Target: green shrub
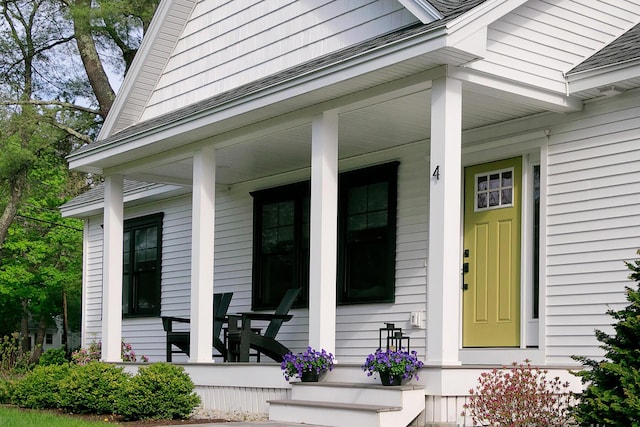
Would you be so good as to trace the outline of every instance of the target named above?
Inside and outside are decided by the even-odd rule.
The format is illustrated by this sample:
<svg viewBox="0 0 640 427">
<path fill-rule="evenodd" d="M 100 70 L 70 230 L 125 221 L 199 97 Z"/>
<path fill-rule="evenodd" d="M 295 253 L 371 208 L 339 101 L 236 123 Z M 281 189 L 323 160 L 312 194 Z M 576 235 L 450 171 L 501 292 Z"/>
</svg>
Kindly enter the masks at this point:
<svg viewBox="0 0 640 427">
<path fill-rule="evenodd" d="M 59 387 L 62 380 L 67 377 L 69 370 L 69 365 L 59 365 L 37 366 L 23 377 L 15 382 L 12 387 L 11 402 L 16 405 L 23 407 L 40 409 L 57 408 L 60 402 Z"/>
<path fill-rule="evenodd" d="M 13 383 L 11 380 L 2 378 L 0 376 L 0 404 L 7 404 L 11 403 L 11 398 L 13 391 Z"/>
<path fill-rule="evenodd" d="M 30 352 L 22 352 L 20 345 L 21 337 L 19 333 L 15 332 L 9 336 L 5 336 L 0 339 L 0 376 L 6 378 L 10 378 L 25 372 L 30 368 L 29 364 Z"/>
<path fill-rule="evenodd" d="M 46 351 L 41 355 L 39 360 L 39 364 L 43 366 L 54 365 L 63 365 L 67 363 L 66 354 L 63 348 L 57 349 L 50 349 Z"/>
<path fill-rule="evenodd" d="M 629 305 L 619 311 L 611 310 L 607 312 L 616 322 L 613 326 L 615 333 L 611 335 L 597 329 L 595 333 L 597 340 L 602 343 L 601 348 L 605 350 L 605 360 L 596 360 L 577 356 L 573 358 L 582 363 L 585 369 L 576 373 L 587 387 L 581 395 L 578 405 L 574 408 L 573 415 L 581 425 L 636 426 L 640 426 L 640 259 L 625 263 L 631 272 L 629 279 L 637 282 L 636 289 L 627 287 L 627 298 Z"/>
<path fill-rule="evenodd" d="M 121 390 L 130 379 L 129 375 L 125 373 L 123 369 L 103 362 L 91 362 L 84 365 L 74 365 L 67 376 L 60 382 L 60 395 L 61 407 L 69 412 L 80 413 L 113 413 L 117 397 Z"/>
<path fill-rule="evenodd" d="M 116 411 L 127 419 L 175 419 L 188 417 L 192 411 L 200 402 L 200 398 L 194 391 L 194 385 L 189 376 L 183 368 L 163 362 L 159 362 L 146 367 L 141 367 L 137 375 L 125 384 L 119 397 Z"/>
</svg>

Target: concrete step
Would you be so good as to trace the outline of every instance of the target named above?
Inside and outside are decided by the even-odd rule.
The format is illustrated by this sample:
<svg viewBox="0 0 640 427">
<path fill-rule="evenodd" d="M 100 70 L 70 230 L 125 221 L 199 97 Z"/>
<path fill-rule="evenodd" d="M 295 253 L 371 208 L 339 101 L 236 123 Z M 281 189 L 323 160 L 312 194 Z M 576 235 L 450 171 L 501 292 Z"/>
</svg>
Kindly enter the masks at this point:
<svg viewBox="0 0 640 427">
<path fill-rule="evenodd" d="M 411 385 L 393 386 L 386 386 L 370 384 L 329 382 L 307 383 L 297 382 L 292 384 L 291 399 L 296 400 L 310 400 L 328 402 L 341 402 L 393 406 L 403 407 L 406 399 L 416 399 L 420 402 L 424 401 L 424 387 Z"/>
<path fill-rule="evenodd" d="M 407 425 L 425 409 L 425 398 L 424 387 L 411 385 L 397 386 L 386 386 L 369 384 L 328 382 L 308 383 L 292 382 L 291 399 L 269 401 L 269 420 L 308 423 L 339 427 L 369 426 L 374 427 L 399 427 Z"/>
<path fill-rule="evenodd" d="M 312 423 L 325 426 L 342 427 L 369 426 L 373 427 L 384 426 L 381 422 L 381 415 L 401 411 L 401 407 L 333 402 L 323 402 L 304 400 L 271 400 L 269 404 L 269 419 L 278 421 Z"/>
</svg>

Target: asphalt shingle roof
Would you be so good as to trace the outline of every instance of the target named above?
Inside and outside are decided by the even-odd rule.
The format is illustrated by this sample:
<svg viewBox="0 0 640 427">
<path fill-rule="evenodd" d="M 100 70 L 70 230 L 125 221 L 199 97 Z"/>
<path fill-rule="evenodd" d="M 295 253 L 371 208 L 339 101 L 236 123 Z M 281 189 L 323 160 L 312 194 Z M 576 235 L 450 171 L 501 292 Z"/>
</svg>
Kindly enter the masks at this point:
<svg viewBox="0 0 640 427">
<path fill-rule="evenodd" d="M 598 68 L 612 65 L 631 60 L 640 58 L 640 24 L 638 24 L 593 55 L 569 71 L 567 74 L 573 74 Z"/>
</svg>

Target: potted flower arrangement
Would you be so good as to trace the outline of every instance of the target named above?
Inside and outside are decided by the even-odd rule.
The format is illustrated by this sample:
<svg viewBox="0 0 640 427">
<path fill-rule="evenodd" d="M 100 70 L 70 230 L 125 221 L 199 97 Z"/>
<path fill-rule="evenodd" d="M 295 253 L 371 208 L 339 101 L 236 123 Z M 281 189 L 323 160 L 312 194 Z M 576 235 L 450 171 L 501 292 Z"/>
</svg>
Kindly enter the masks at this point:
<svg viewBox="0 0 640 427">
<path fill-rule="evenodd" d="M 423 362 L 418 360 L 416 351 L 409 352 L 401 350 L 393 350 L 389 349 L 385 350 L 378 348 L 375 353 L 369 354 L 362 368 L 366 372 L 368 376 L 372 376 L 374 373 L 378 373 L 383 385 L 400 385 L 404 382 L 409 380 L 415 376 L 418 379 L 417 371 L 423 367 Z"/>
<path fill-rule="evenodd" d="M 284 376 L 287 381 L 291 378 L 299 378 L 304 382 L 317 382 L 320 376 L 328 370 L 332 370 L 334 358 L 333 354 L 327 352 L 323 349 L 319 352 L 309 346 L 305 352 L 295 354 L 290 352 L 285 355 L 281 364 L 281 368 Z"/>
</svg>

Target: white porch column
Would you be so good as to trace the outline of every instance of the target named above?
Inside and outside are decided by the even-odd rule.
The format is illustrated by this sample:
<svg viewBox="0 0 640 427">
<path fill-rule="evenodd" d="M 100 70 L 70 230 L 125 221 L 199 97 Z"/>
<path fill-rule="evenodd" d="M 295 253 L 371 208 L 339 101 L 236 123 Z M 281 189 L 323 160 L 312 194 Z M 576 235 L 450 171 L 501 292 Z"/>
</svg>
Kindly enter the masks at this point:
<svg viewBox="0 0 640 427">
<path fill-rule="evenodd" d="M 214 247 L 215 200 L 215 149 L 208 147 L 194 153 L 193 162 L 192 224 L 191 283 L 190 362 L 199 363 L 212 363 L 213 303 Z"/>
<path fill-rule="evenodd" d="M 427 319 L 427 360 L 429 364 L 444 365 L 460 365 L 458 351 L 459 346 L 460 304 L 459 300 L 461 271 L 460 258 L 461 232 L 461 132 L 462 94 L 461 81 L 446 77 L 432 81 L 431 100 L 430 186 L 429 245 L 428 268 Z"/>
<path fill-rule="evenodd" d="M 311 191 L 310 220 L 310 257 L 309 280 L 309 344 L 316 350 L 322 349 L 335 354 L 336 308 L 337 213 L 338 153 L 338 117 L 336 111 L 327 111 L 313 119 L 312 128 Z"/>
<path fill-rule="evenodd" d="M 103 282 L 102 305 L 102 360 L 108 362 L 121 362 L 122 295 L 123 255 L 123 177 L 119 175 L 105 176 L 104 186 L 103 267 L 102 278 Z"/>
</svg>

